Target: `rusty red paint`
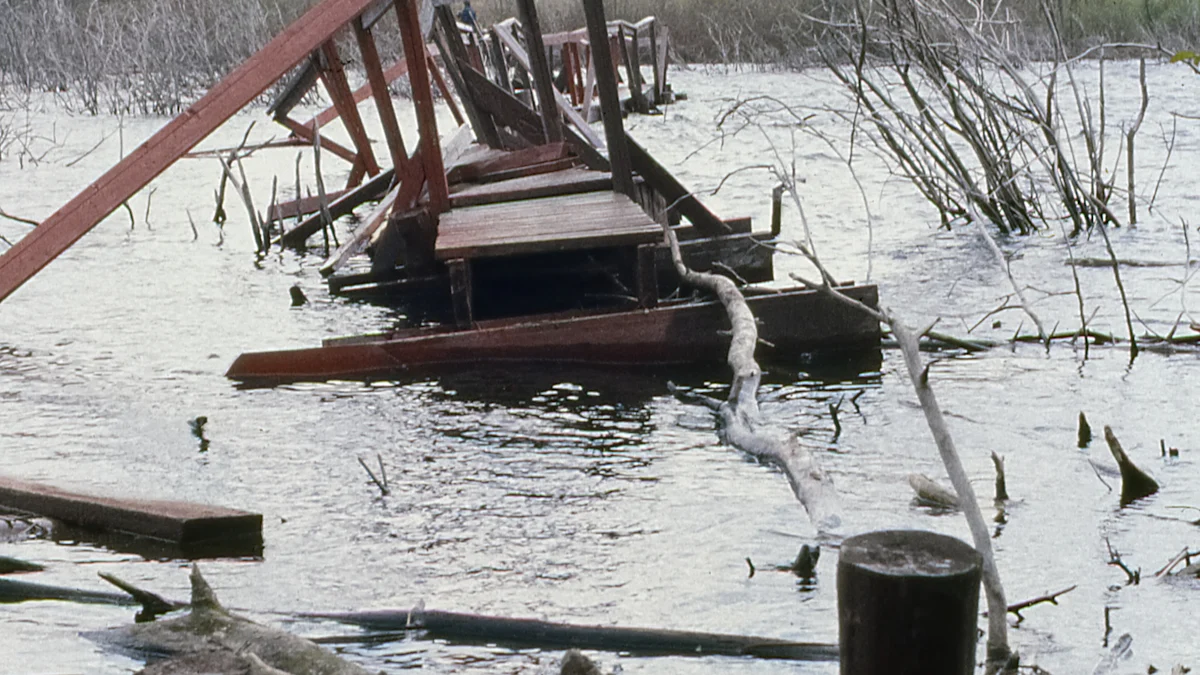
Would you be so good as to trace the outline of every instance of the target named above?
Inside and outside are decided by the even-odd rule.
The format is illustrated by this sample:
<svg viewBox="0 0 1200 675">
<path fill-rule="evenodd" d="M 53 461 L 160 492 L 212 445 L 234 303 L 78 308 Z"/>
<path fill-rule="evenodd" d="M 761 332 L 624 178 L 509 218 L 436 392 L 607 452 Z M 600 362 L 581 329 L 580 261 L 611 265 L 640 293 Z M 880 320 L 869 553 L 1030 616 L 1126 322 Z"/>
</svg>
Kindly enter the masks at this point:
<svg viewBox="0 0 1200 675">
<path fill-rule="evenodd" d="M 0 301 L 6 298 L 85 234 L 123 202 L 164 171 L 234 114 L 250 103 L 268 87 L 372 4 L 375 0 L 327 0 L 317 5 L 273 39 L 270 43 L 214 86 L 208 93 L 52 215 L 0 257 Z"/>
</svg>

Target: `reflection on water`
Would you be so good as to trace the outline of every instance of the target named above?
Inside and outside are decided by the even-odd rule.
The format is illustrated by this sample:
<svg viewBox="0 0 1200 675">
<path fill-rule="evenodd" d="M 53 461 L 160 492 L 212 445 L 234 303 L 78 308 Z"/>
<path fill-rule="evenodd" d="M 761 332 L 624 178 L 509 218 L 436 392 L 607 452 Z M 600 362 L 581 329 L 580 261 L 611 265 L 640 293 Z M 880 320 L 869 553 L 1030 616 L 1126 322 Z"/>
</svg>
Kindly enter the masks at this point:
<svg viewBox="0 0 1200 675">
<path fill-rule="evenodd" d="M 265 545 L 261 559 L 223 559 L 202 564 L 224 601 L 263 621 L 281 622 L 280 612 L 414 606 L 570 621 L 746 633 L 821 642 L 836 642 L 835 550 L 823 548 L 813 580 L 800 587 L 789 573 L 747 574 L 747 557 L 761 568 L 790 564 L 815 535 L 782 475 L 719 444 L 709 412 L 671 397 L 666 383 L 721 399 L 729 380 L 722 368 L 649 370 L 508 367 L 426 374 L 389 382 L 340 382 L 238 390 L 222 374 L 241 351 L 316 345 L 327 337 L 387 330 L 405 318 L 396 310 L 328 297 L 318 272 L 321 254 L 273 253 L 256 261 L 249 229 L 232 218 L 222 234 L 205 222 L 219 166 L 189 159 L 156 181 L 151 224 L 112 216 L 0 307 L 0 443 L 5 473 L 88 491 L 214 503 L 263 512 Z M 1026 660 L 1054 672 L 1075 672 L 1099 660 L 1107 607 L 1114 633 L 1134 634 L 1130 672 L 1197 663 L 1191 622 L 1194 585 L 1147 576 L 1195 540 L 1195 513 L 1178 508 L 1200 506 L 1195 454 L 1200 448 L 1191 402 L 1200 397 L 1200 362 L 1192 352 L 1142 355 L 1131 367 L 1123 347 L 1093 348 L 1086 363 L 1078 346 L 1057 343 L 1049 352 L 1029 344 L 968 356 L 940 353 L 930 375 L 972 480 L 991 514 L 992 450 L 1005 457 L 1011 501 L 993 533 L 1010 602 L 1079 584 L 1055 606 L 1032 607 L 1010 638 Z M 764 414 L 799 436 L 835 480 L 849 531 L 911 526 L 967 538 L 962 517 L 913 506 L 908 473 L 944 474 L 896 353 L 887 350 L 864 361 L 769 364 L 761 395 Z M 939 231 L 926 206 L 880 164 L 865 159 L 859 173 L 877 198 L 872 273 L 884 303 L 916 325 L 941 317 L 938 329 L 959 335 L 1004 301 L 1008 283 L 973 233 Z M 693 187 L 712 188 L 730 169 L 760 161 L 770 149 L 750 135 L 679 163 L 709 138 L 712 119 L 729 93 L 786 95 L 805 105 L 839 104 L 837 91 L 806 74 L 679 72 L 675 85 L 691 95 L 659 118 L 630 118 L 638 138 Z M 1 672 L 123 673 L 139 667 L 132 659 L 102 652 L 77 633 L 133 620 L 120 608 L 24 602 L 0 607 Z M 188 595 L 185 563 L 96 541 L 36 539 L 0 544 L 0 553 L 45 563 L 38 582 L 102 590 L 95 573 L 106 570 L 171 598 Z M 119 124 L 116 119 L 60 117 L 68 141 L 32 169 L 0 164 L 0 203 L 10 212 L 43 218 L 115 160 L 120 148 L 108 141 L 82 162 L 66 166 Z M 820 147 L 799 147 L 809 219 L 826 260 L 840 277 L 865 279 L 865 218 L 844 169 Z M 520 673 L 554 662 L 556 654 L 410 640 L 339 645 L 341 652 L 372 669 Z M 1047 324 L 1071 325 L 1078 313 L 1061 241 L 1052 235 L 1002 242 Z M 1131 456 L 1163 484 L 1160 494 L 1124 510 L 1091 466 L 1108 455 L 1102 444 L 1077 449 L 1074 425 L 1082 409 L 1096 427 L 1112 424 Z M 1142 322 L 1164 334 L 1189 303 L 1181 267 L 1123 269 L 1125 285 Z M 793 673 L 795 664 L 721 658 L 629 658 L 601 654 L 601 664 L 630 672 Z M 1179 223 L 1151 220 L 1111 234 L 1122 257 L 1182 261 Z M 743 171 L 710 200 L 719 212 L 767 223 L 771 180 Z M 1123 334 L 1123 319 L 1109 270 L 1081 269 L 1079 274 L 1098 329 Z M 1163 100 L 1146 129 L 1167 118 L 1164 108 L 1196 100 L 1200 78 L 1178 79 L 1166 67 L 1152 71 Z M 1167 173 L 1155 208 L 1175 215 L 1195 205 L 1190 187 Z M 256 156 L 246 164 L 263 204 L 280 157 Z M 1001 312 L 974 334 L 1006 341 L 1024 323 L 1019 313 Z M 383 498 L 357 462 L 379 455 L 386 466 L 392 493 Z M 1105 537 L 1145 576 L 1136 587 L 1107 562 Z M 1193 155 L 1200 135 L 1181 121 L 1173 162 Z M 239 116 L 209 144 L 234 144 L 256 113 Z M 128 147 L 163 121 L 123 120 Z M 316 637 L 345 629 L 312 622 L 288 622 L 289 628 Z M 208 449 L 202 453 L 190 423 L 203 415 Z M 1101 241 L 1079 241 L 1076 255 L 1103 254 Z M 778 276 L 803 269 L 799 260 L 777 258 Z M 288 292 L 299 285 L 311 303 L 293 310 Z M 1179 458 L 1159 458 L 1159 440 L 1180 449 Z M 795 214 L 785 213 L 785 236 L 799 236 Z M 834 673 L 831 664 L 805 664 L 803 672 Z M 836 120 L 820 114 L 813 122 L 836 132 Z M 1164 152 L 1146 143 L 1148 165 Z M 142 214 L 145 194 L 130 205 Z"/>
</svg>

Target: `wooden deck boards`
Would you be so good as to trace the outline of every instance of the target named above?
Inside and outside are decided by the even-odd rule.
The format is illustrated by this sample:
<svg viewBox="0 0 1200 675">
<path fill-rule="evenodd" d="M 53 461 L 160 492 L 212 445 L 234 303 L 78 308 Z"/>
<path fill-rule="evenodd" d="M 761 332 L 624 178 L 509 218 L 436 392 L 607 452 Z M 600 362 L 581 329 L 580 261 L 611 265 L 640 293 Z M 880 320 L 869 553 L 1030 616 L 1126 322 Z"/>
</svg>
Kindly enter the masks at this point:
<svg viewBox="0 0 1200 675">
<path fill-rule="evenodd" d="M 556 172 L 520 177 L 498 182 L 477 184 L 463 183 L 451 187 L 451 206 L 456 209 L 466 207 L 508 201 L 523 200 L 612 189 L 611 173 L 594 171 L 577 167 Z"/>
<path fill-rule="evenodd" d="M 435 253 L 437 260 L 492 257 L 605 247 L 628 246 L 657 242 L 661 237 L 661 227 L 644 213 L 642 209 L 625 195 L 603 191 L 460 208 L 442 215 L 439 222 Z"/>
</svg>

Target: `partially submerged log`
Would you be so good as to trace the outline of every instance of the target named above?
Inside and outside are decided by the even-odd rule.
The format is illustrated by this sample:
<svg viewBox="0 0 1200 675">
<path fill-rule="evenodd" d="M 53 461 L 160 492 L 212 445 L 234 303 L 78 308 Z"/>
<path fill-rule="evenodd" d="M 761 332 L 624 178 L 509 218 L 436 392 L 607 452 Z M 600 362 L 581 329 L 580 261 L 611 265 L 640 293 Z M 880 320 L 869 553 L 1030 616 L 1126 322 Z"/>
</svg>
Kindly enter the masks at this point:
<svg viewBox="0 0 1200 675">
<path fill-rule="evenodd" d="M 1122 485 L 1120 504 L 1124 506 L 1157 492 L 1159 488 L 1158 483 L 1146 473 L 1136 466 L 1124 451 L 1119 441 L 1110 427 L 1106 425 L 1104 429 L 1105 440 L 1120 470 Z"/>
<path fill-rule="evenodd" d="M 44 566 L 38 564 L 7 556 L 0 556 L 0 575 L 23 572 L 35 572 L 44 570 Z"/>
<path fill-rule="evenodd" d="M 215 594 L 200 574 L 198 567 L 193 566 L 191 577 L 192 592 L 191 611 L 182 617 L 111 629 L 86 636 L 101 643 L 136 652 L 168 657 L 167 661 L 142 671 L 145 675 L 163 675 L 168 673 L 241 672 L 301 675 L 368 675 L 369 671 L 343 660 L 312 642 L 231 614 L 222 607 Z"/>
<path fill-rule="evenodd" d="M 923 505 L 949 509 L 959 509 L 959 501 L 957 496 L 951 491 L 943 487 L 924 474 L 913 473 L 908 475 L 908 481 L 916 496 L 917 502 Z"/>
<path fill-rule="evenodd" d="M 431 638 L 545 648 L 578 648 L 643 654 L 704 656 L 713 654 L 813 661 L 829 661 L 838 659 L 838 645 L 798 642 L 773 638 L 647 628 L 578 625 L 529 619 L 488 616 L 426 609 L 419 607 L 412 610 L 384 610 L 344 613 L 316 613 L 302 615 L 311 618 L 329 619 L 378 631 L 422 630 Z"/>
</svg>

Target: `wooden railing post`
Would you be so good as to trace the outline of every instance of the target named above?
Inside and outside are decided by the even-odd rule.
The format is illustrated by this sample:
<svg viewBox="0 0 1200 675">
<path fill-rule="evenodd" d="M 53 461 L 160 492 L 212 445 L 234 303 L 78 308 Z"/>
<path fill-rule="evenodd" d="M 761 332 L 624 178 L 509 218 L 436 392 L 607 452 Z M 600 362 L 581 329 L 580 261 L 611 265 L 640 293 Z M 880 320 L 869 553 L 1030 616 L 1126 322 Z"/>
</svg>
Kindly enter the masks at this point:
<svg viewBox="0 0 1200 675">
<path fill-rule="evenodd" d="M 633 183 L 629 149 L 626 145 L 615 73 L 601 64 L 611 63 L 612 56 L 609 52 L 608 32 L 602 0 L 583 0 L 595 73 L 613 180 L 613 190 L 633 197 Z"/>
<path fill-rule="evenodd" d="M 848 538 L 842 543 L 837 576 L 841 675 L 973 675 L 975 667 L 979 594 L 982 566 L 981 556 L 971 546 L 955 538 L 924 531 L 877 531 Z"/>
</svg>

